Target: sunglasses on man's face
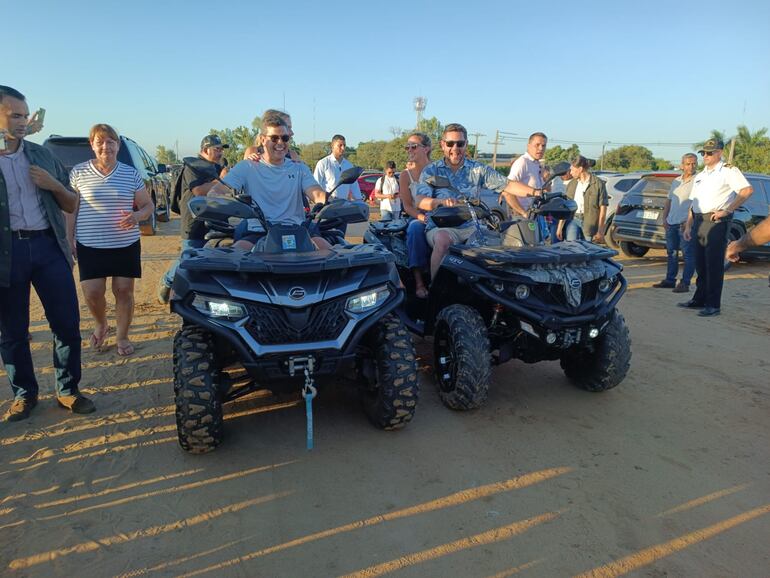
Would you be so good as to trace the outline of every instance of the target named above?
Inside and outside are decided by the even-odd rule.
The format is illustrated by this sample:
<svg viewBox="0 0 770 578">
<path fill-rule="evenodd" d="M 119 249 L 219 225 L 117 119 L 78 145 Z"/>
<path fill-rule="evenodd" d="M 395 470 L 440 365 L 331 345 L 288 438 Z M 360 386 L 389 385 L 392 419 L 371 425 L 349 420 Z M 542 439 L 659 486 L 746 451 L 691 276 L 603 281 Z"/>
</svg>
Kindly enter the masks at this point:
<svg viewBox="0 0 770 578">
<path fill-rule="evenodd" d="M 291 137 L 290 135 L 267 135 L 266 139 L 267 138 L 273 142 L 273 143 L 277 143 L 279 140 L 284 142 L 285 143 L 289 141 Z"/>
<path fill-rule="evenodd" d="M 404 147 L 405 150 L 408 151 L 417 149 L 419 147 L 423 146 L 423 145 L 416 143 L 407 143 Z"/>
<path fill-rule="evenodd" d="M 703 151 L 700 153 L 704 156 L 710 156 L 715 154 L 717 152 L 715 151 Z"/>
<path fill-rule="evenodd" d="M 456 141 L 455 141 L 448 140 L 444 141 L 445 145 L 449 148 L 454 148 L 452 147 L 456 146 L 459 148 L 464 148 L 466 145 L 466 141 L 462 140 Z"/>
</svg>

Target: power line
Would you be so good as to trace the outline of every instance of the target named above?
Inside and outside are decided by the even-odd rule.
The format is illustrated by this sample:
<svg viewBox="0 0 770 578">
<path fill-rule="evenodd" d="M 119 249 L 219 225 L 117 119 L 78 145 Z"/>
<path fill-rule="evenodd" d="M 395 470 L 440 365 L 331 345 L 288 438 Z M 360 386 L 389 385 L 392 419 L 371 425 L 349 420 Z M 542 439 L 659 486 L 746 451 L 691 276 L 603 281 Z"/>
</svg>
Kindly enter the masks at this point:
<svg viewBox="0 0 770 578">
<path fill-rule="evenodd" d="M 690 142 L 631 142 L 609 141 L 583 141 L 567 139 L 561 139 L 549 138 L 547 143 L 562 144 L 571 144 L 591 146 L 601 146 L 607 144 L 622 146 L 652 146 L 691 147 L 696 143 Z M 518 136 L 513 136 L 517 133 L 506 131 L 498 131 L 500 136 L 505 135 L 504 140 L 519 141 L 523 142 L 528 141 L 528 137 Z"/>
</svg>

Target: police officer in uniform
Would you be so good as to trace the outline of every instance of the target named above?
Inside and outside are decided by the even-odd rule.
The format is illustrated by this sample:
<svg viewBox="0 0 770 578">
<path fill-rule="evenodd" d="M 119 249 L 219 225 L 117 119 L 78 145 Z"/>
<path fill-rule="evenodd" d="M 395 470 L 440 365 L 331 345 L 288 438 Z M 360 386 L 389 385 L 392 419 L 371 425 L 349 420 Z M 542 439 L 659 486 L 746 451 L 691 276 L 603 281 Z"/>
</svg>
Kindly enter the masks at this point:
<svg viewBox="0 0 770 578">
<path fill-rule="evenodd" d="M 683 236 L 687 240 L 694 239 L 694 251 L 697 276 L 697 288 L 692 300 L 679 304 L 680 307 L 702 310 L 697 315 L 704 317 L 719 315 L 724 275 L 724 263 L 729 227 L 733 212 L 743 204 L 752 194 L 753 189 L 739 169 L 722 161 L 723 141 L 716 139 L 708 139 L 699 152 L 703 157 L 704 169 L 696 175 L 690 197 L 692 204 Z"/>
</svg>

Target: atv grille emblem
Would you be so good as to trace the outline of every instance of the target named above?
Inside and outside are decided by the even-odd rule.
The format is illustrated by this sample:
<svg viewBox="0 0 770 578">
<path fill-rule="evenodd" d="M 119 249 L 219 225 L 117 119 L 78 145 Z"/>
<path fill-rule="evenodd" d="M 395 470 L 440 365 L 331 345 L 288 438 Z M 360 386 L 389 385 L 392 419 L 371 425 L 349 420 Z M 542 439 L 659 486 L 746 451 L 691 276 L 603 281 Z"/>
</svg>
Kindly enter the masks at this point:
<svg viewBox="0 0 770 578">
<path fill-rule="evenodd" d="M 298 286 L 290 289 L 288 294 L 291 299 L 296 300 L 301 300 L 305 297 L 306 293 L 304 288 Z"/>
<path fill-rule="evenodd" d="M 582 285 L 580 279 L 574 278 L 573 278 L 569 280 L 570 287 L 574 288 L 578 288 Z"/>
</svg>

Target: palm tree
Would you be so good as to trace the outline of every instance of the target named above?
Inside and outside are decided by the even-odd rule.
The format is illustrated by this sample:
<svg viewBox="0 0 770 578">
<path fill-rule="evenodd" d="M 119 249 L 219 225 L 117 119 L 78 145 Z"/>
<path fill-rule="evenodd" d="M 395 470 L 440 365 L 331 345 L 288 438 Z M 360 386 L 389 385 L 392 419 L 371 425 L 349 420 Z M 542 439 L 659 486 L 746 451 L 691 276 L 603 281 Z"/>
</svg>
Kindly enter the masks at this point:
<svg viewBox="0 0 770 578">
<path fill-rule="evenodd" d="M 770 166 L 770 140 L 767 136 L 768 128 L 761 128 L 753 133 L 744 125 L 739 125 L 737 129 L 736 142 L 734 154 L 734 160 L 736 165 L 744 171 L 761 172 L 765 172 Z"/>
<path fill-rule="evenodd" d="M 700 150 L 705 144 L 705 142 L 712 139 L 720 140 L 725 143 L 729 140 L 725 136 L 724 132 L 714 129 L 712 129 L 711 133 L 705 141 L 699 142 L 693 145 L 693 149 L 696 151 Z"/>
</svg>

